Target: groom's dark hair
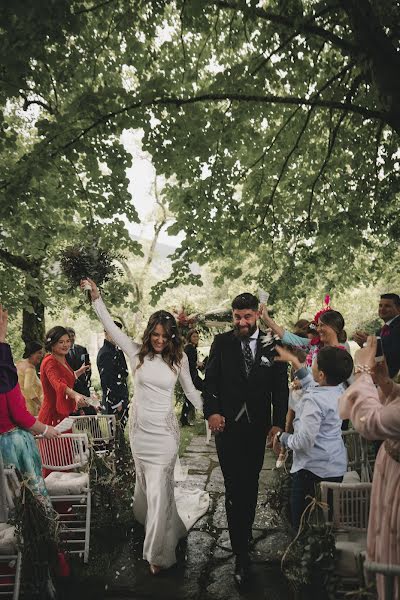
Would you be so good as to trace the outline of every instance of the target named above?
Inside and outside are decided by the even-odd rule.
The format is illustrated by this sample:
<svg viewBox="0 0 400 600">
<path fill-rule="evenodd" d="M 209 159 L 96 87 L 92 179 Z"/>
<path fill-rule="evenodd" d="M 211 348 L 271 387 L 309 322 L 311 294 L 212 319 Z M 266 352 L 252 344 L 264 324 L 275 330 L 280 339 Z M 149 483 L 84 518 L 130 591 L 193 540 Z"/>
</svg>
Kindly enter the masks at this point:
<svg viewBox="0 0 400 600">
<path fill-rule="evenodd" d="M 245 309 L 249 309 L 257 311 L 259 306 L 259 301 L 257 297 L 250 293 L 246 292 L 238 295 L 233 299 L 232 304 L 232 309 L 242 310 Z"/>
</svg>

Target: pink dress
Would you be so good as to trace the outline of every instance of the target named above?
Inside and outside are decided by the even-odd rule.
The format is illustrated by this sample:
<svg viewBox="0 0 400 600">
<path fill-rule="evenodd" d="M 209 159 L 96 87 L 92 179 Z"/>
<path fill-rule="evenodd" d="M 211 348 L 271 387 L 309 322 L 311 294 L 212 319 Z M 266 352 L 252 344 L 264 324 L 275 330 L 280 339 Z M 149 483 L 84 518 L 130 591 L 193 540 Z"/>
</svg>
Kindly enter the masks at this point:
<svg viewBox="0 0 400 600">
<path fill-rule="evenodd" d="M 341 419 L 350 418 L 355 429 L 364 437 L 371 440 L 382 439 L 386 440 L 380 448 L 375 465 L 373 480 L 367 547 L 368 558 L 372 561 L 394 565 L 400 565 L 400 408 L 400 385 L 393 383 L 386 398 L 377 390 L 370 375 L 364 373 L 358 377 L 341 398 L 339 406 Z M 377 576 L 379 597 L 383 599 L 383 576 Z M 399 590 L 397 586 L 395 595 L 395 599 L 399 599 Z"/>
</svg>

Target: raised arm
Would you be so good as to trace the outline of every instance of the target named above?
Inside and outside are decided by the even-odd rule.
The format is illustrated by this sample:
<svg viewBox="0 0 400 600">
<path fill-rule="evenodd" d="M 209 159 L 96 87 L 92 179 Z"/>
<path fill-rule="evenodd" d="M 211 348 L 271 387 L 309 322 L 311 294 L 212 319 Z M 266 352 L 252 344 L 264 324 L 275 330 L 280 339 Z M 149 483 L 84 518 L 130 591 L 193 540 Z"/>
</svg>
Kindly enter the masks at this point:
<svg viewBox="0 0 400 600">
<path fill-rule="evenodd" d="M 122 349 L 124 353 L 132 359 L 140 351 L 140 345 L 135 342 L 116 325 L 110 315 L 101 297 L 97 286 L 93 280 L 86 278 L 92 287 L 91 296 L 94 310 L 99 318 L 108 334 L 112 337 L 116 345 L 117 345 Z"/>
<path fill-rule="evenodd" d="M 400 440 L 400 391 L 393 383 L 392 395 L 389 404 L 382 404 L 379 397 L 378 392 L 370 375 L 366 373 L 362 373 L 357 376 L 355 381 L 340 399 L 339 409 L 341 418 L 350 418 L 355 429 L 364 437 L 368 439 L 389 439 Z M 397 393 L 397 397 L 392 397 Z"/>
<path fill-rule="evenodd" d="M 190 372 L 189 366 L 189 362 L 186 353 L 183 353 L 182 361 L 179 376 L 179 381 L 181 384 L 184 392 L 189 401 L 194 405 L 197 410 L 202 411 L 203 409 L 203 404 L 200 392 L 194 386 Z"/>
<path fill-rule="evenodd" d="M 261 304 L 260 307 L 261 313 L 261 317 L 264 322 L 267 326 L 269 328 L 277 335 L 281 338 L 283 337 L 284 333 L 284 328 L 279 325 L 269 316 L 267 308 L 264 304 Z"/>
</svg>

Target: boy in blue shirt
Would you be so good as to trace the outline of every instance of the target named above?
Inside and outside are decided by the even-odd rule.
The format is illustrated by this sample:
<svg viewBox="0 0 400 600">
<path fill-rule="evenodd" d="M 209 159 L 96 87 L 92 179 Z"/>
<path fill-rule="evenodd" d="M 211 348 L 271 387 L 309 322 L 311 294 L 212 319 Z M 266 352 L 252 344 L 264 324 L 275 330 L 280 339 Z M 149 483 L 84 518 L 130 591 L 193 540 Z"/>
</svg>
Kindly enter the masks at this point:
<svg viewBox="0 0 400 600">
<path fill-rule="evenodd" d="M 280 432 L 275 436 L 274 445 L 275 453 L 286 447 L 293 450 L 291 505 L 292 525 L 297 529 L 300 523 L 301 516 L 309 502 L 308 496 L 315 497 L 315 486 L 322 481 L 341 482 L 347 469 L 347 456 L 341 433 L 342 422 L 338 413 L 338 401 L 343 392 L 341 384 L 349 378 L 353 370 L 353 360 L 348 352 L 338 347 L 327 346 L 320 349 L 312 365 L 312 373 L 302 366 L 297 357 L 285 348 L 277 347 L 279 355 L 275 360 L 291 362 L 296 376 L 301 382 L 305 394 L 297 405 L 295 418 L 293 424 L 294 434 Z"/>
</svg>

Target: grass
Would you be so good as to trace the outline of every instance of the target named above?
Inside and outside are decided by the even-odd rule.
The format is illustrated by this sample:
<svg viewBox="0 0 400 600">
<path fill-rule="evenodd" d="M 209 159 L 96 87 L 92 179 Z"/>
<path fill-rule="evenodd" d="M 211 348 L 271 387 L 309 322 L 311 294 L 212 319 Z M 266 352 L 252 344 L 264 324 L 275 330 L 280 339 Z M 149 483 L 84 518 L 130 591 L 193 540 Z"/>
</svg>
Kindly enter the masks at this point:
<svg viewBox="0 0 400 600">
<path fill-rule="evenodd" d="M 204 419 L 198 417 L 194 422 L 192 427 L 180 427 L 180 435 L 179 454 L 180 458 L 185 452 L 193 437 L 197 435 L 203 435 L 205 440 L 205 428 Z"/>
</svg>

